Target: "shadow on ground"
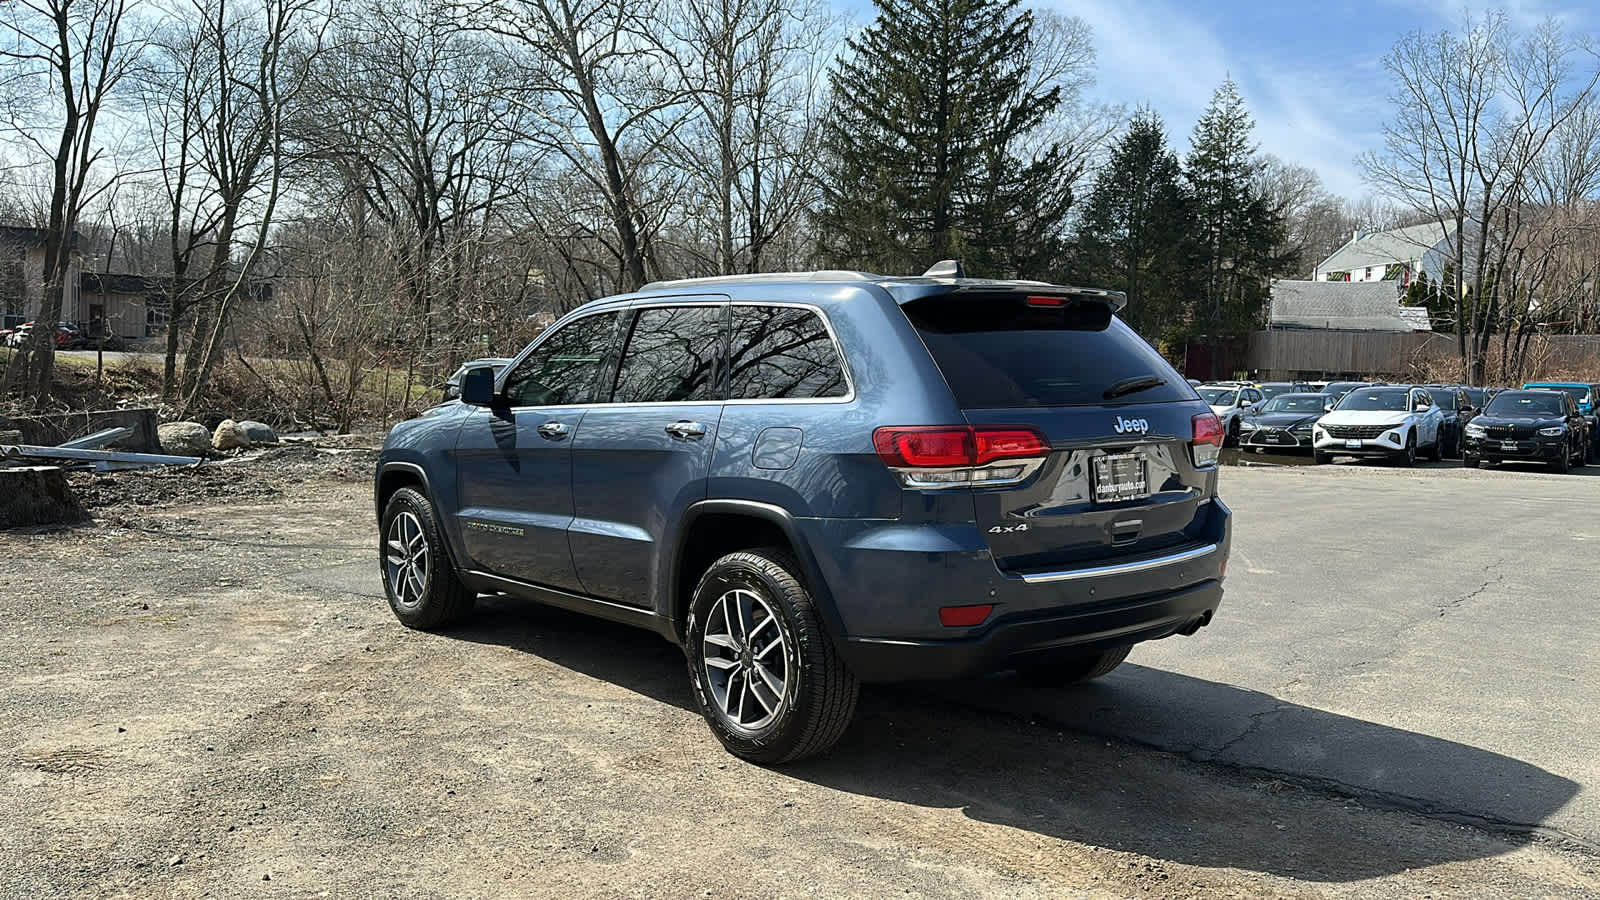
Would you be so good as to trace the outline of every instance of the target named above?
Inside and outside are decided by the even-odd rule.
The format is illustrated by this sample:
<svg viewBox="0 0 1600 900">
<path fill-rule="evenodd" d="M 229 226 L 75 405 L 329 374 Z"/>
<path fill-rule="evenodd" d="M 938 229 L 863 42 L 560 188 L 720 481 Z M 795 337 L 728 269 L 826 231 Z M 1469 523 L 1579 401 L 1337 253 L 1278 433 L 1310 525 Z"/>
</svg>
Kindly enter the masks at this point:
<svg viewBox="0 0 1600 900">
<path fill-rule="evenodd" d="M 870 686 L 864 689 L 858 720 L 834 754 L 784 767 L 781 774 L 835 790 L 924 807 L 960 809 L 971 818 L 1065 840 L 1202 867 L 1229 867 L 1315 881 L 1340 882 L 1382 877 L 1414 868 L 1502 854 L 1525 836 L 1471 832 L 1445 827 L 1394 829 L 1414 820 L 1392 812 L 1380 821 L 1363 807 L 1362 791 L 1306 775 L 1301 765 L 1332 754 L 1348 766 L 1377 773 L 1398 789 L 1382 793 L 1382 805 L 1400 805 L 1422 813 L 1449 814 L 1508 796 L 1521 821 L 1535 826 L 1577 794 L 1578 784 L 1515 759 L 1473 747 L 1289 703 L 1232 686 L 1130 665 L 1131 675 L 1053 693 L 1049 722 L 976 708 L 972 695 L 1024 689 L 1007 676 L 943 686 Z M 469 624 L 448 634 L 452 638 L 510 647 L 686 710 L 692 707 L 682 653 L 653 634 L 510 598 L 485 597 Z M 1216 747 L 1200 742 L 1185 755 L 1148 746 L 1138 724 L 1142 717 L 1180 714 L 1199 720 L 1236 718 L 1246 708 L 1262 708 L 1232 737 L 1219 725 Z M 1230 751 L 1244 745 L 1279 749 L 1283 756 L 1234 762 Z M 1451 802 L 1436 805 L 1403 789 L 1414 778 L 1422 791 L 1448 793 Z M 1153 695 L 1181 698 L 1182 712 L 1149 701 Z M 707 752 L 719 752 L 707 730 Z"/>
</svg>

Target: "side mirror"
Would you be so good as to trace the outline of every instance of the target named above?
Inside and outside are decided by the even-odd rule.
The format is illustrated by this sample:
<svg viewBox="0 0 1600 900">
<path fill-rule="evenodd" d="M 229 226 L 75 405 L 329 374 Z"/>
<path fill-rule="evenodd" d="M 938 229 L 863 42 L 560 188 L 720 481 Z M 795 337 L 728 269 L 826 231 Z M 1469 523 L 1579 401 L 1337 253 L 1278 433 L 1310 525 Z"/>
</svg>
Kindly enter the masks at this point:
<svg viewBox="0 0 1600 900">
<path fill-rule="evenodd" d="M 462 378 L 461 387 L 461 399 L 463 403 L 476 406 L 490 406 L 494 398 L 495 369 L 490 366 L 480 366 L 468 370 Z"/>
</svg>

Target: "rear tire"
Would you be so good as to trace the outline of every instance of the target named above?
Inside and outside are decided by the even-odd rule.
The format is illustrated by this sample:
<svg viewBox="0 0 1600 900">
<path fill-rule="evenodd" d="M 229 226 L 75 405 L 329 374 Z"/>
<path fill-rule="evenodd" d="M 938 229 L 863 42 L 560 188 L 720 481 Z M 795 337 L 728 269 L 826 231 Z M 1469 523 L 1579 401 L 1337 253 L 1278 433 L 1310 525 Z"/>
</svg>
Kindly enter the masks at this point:
<svg viewBox="0 0 1600 900">
<path fill-rule="evenodd" d="M 1443 456 L 1443 437 L 1436 431 L 1436 437 L 1428 453 L 1428 457 L 1430 461 L 1437 462 L 1441 460 Z"/>
<path fill-rule="evenodd" d="M 772 547 L 724 555 L 710 566 L 694 590 L 685 631 L 685 647 L 694 699 L 714 734 L 730 753 L 758 764 L 781 764 L 824 753 L 836 744 L 854 718 L 860 684 L 837 653 L 819 618 L 813 599 L 797 576 L 798 566 L 787 552 Z"/>
<path fill-rule="evenodd" d="M 1044 665 L 1019 668 L 1017 675 L 1032 686 L 1044 688 L 1062 687 L 1095 679 L 1110 673 L 1126 659 L 1132 649 L 1131 645 L 1115 648 L 1106 652 Z"/>
<path fill-rule="evenodd" d="M 425 496 L 415 489 L 407 487 L 396 490 L 386 505 L 379 536 L 380 572 L 389 605 L 399 621 L 407 627 L 420 630 L 431 630 L 446 627 L 460 621 L 473 609 L 477 595 L 461 583 L 455 571 L 431 504 Z"/>
</svg>

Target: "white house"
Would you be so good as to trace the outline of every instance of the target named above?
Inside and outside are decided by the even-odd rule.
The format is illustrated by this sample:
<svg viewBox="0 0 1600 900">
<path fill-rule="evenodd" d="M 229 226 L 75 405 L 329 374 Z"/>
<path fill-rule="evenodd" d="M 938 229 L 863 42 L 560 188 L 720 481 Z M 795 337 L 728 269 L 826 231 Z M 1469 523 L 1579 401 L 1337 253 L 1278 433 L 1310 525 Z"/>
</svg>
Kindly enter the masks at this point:
<svg viewBox="0 0 1600 900">
<path fill-rule="evenodd" d="M 1312 280 L 1322 282 L 1398 281 L 1403 287 L 1420 273 L 1426 273 L 1430 281 L 1437 283 L 1442 279 L 1454 228 L 1436 221 L 1408 227 L 1371 233 L 1355 232 L 1351 241 L 1336 251 L 1315 268 Z"/>
<path fill-rule="evenodd" d="M 40 313 L 44 287 L 44 249 L 46 232 L 42 229 L 24 227 L 0 226 L 0 325 L 10 327 L 32 319 Z M 80 257 L 75 248 L 70 255 L 62 315 L 64 320 L 78 320 Z M 74 244 L 82 240 L 75 234 Z"/>
</svg>

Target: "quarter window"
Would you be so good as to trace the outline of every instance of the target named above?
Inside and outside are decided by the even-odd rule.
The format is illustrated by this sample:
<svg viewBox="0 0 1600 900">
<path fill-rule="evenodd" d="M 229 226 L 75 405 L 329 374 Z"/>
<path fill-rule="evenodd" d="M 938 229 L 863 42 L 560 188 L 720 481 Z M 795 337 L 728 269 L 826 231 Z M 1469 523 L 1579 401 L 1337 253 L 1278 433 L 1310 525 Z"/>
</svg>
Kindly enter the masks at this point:
<svg viewBox="0 0 1600 900">
<path fill-rule="evenodd" d="M 718 368 L 721 346 L 721 322 L 725 306 L 674 306 L 644 309 L 638 312 L 619 369 L 612 401 L 622 403 L 700 401 L 719 399 Z"/>
<path fill-rule="evenodd" d="M 842 397 L 848 392 L 842 365 L 833 342 L 821 318 L 812 310 L 790 307 L 734 306 L 731 315 L 730 368 L 729 399 L 777 399 Z"/>
<path fill-rule="evenodd" d="M 504 390 L 508 403 L 513 406 L 550 406 L 592 403 L 602 362 L 610 349 L 619 313 L 612 312 L 590 315 L 563 326 L 533 349 L 507 378 Z"/>
</svg>

